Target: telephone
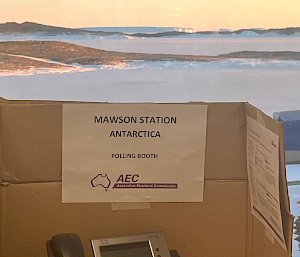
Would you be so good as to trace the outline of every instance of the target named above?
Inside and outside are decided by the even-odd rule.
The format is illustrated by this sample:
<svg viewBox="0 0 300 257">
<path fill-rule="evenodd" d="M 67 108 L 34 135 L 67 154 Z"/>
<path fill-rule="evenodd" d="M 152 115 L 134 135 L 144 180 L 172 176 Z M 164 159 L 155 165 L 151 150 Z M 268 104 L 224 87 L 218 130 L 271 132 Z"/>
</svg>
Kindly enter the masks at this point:
<svg viewBox="0 0 300 257">
<path fill-rule="evenodd" d="M 128 257 L 126 256 L 135 257 L 180 257 L 175 250 L 168 250 L 163 233 L 160 232 L 156 233 L 152 233 L 114 238 L 110 238 L 91 240 L 94 254 L 95 257 Z M 65 233 L 63 234 L 59 234 L 52 236 L 52 238 L 46 242 L 46 246 L 48 257 L 85 257 L 82 244 L 79 235 L 72 233 Z"/>
</svg>

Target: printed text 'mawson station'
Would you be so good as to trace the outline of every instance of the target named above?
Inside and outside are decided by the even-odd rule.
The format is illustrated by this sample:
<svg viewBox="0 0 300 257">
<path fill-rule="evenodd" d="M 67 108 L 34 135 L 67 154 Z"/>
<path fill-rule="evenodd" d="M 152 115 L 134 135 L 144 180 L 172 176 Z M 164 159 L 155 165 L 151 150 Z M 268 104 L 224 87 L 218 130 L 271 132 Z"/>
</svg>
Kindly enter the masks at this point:
<svg viewBox="0 0 300 257">
<path fill-rule="evenodd" d="M 126 124 L 130 123 L 135 124 L 137 123 L 142 124 L 176 124 L 177 120 L 177 117 L 163 116 L 139 116 L 141 117 L 133 116 L 95 116 L 94 118 L 94 122 L 97 123 L 103 124 L 110 123 Z"/>
</svg>

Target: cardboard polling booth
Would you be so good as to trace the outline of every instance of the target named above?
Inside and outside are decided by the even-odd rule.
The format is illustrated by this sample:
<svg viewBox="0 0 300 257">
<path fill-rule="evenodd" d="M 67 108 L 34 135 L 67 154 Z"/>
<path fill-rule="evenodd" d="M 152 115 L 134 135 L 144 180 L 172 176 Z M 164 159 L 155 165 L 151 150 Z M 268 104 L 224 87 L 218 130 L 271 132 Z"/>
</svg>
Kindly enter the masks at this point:
<svg viewBox="0 0 300 257">
<path fill-rule="evenodd" d="M 77 136 L 67 134 L 69 125 L 63 124 L 63 102 L 25 101 L 11 101 L 1 100 L 1 147 L 0 151 L 1 155 L 0 256 L 5 257 L 46 257 L 45 242 L 54 234 L 66 232 L 74 232 L 81 236 L 86 256 L 92 257 L 90 238 L 109 237 L 163 231 L 170 249 L 176 249 L 181 257 L 284 257 L 291 256 L 291 247 L 293 219 L 290 213 L 285 173 L 282 126 L 252 106 L 246 103 L 200 103 L 165 105 L 161 104 L 136 104 L 135 109 L 144 112 L 158 105 L 161 112 L 168 107 L 168 113 L 180 111 L 182 106 L 205 106 L 207 116 L 203 115 L 200 121 L 205 121 L 205 137 L 201 136 L 200 140 L 205 146 L 196 156 L 188 152 L 189 144 L 178 151 L 186 153 L 181 161 L 192 160 L 204 171 L 204 182 L 199 178 L 188 182 L 203 185 L 203 196 L 189 202 L 184 199 L 168 202 L 158 199 L 154 202 L 144 196 L 138 196 L 139 202 L 143 199 L 149 204 L 125 200 L 126 203 L 97 202 L 93 199 L 87 203 L 85 199 L 77 201 L 71 198 L 70 183 L 67 183 L 67 191 L 62 204 L 62 167 L 67 170 L 73 168 L 74 174 L 80 174 L 84 165 L 78 164 L 80 168 L 69 166 L 70 160 L 68 154 L 72 149 L 69 142 Z M 129 110 L 127 104 L 112 105 L 108 104 L 98 104 L 97 108 L 120 110 Z M 185 136 L 172 127 L 176 136 L 173 140 L 180 142 Z M 159 150 L 161 155 L 165 152 L 177 153 L 166 143 L 165 148 Z M 186 177 L 190 176 L 191 167 L 187 166 L 180 171 Z M 167 137 L 168 128 L 160 124 L 162 138 Z M 173 189 L 161 189 L 162 194 L 174 194 Z M 76 124 L 81 124 L 82 115 L 78 112 Z M 75 140 L 72 145 L 78 150 L 80 141 Z M 72 192 L 80 198 L 79 189 L 75 187 Z M 111 151 L 110 147 L 99 143 L 100 147 L 106 147 L 107 151 Z M 88 156 L 93 155 L 94 151 L 82 153 Z M 198 156 L 203 159 L 203 163 L 197 163 Z M 96 188 L 103 194 L 107 192 L 102 188 Z M 90 138 L 89 133 L 85 132 L 85 138 Z M 188 116 L 184 112 L 177 117 Z M 75 150 L 75 158 L 81 158 Z M 159 170 L 162 178 L 165 170 Z M 112 187 L 107 186 L 109 192 L 113 192 Z M 151 167 L 152 161 L 145 165 Z M 173 162 L 180 164 L 180 159 Z M 87 106 L 83 102 L 78 105 Z M 74 132 L 78 129 L 74 124 Z M 110 165 L 104 161 L 102 165 Z"/>
</svg>

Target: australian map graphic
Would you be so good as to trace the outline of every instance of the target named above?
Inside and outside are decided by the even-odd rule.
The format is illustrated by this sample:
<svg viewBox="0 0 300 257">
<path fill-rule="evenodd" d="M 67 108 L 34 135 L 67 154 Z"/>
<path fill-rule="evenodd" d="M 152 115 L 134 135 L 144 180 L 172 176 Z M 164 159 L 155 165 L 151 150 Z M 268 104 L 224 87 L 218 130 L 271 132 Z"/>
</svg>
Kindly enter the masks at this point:
<svg viewBox="0 0 300 257">
<path fill-rule="evenodd" d="M 91 181 L 91 183 L 92 187 L 96 187 L 101 186 L 105 189 L 106 192 L 108 188 L 109 188 L 111 184 L 111 180 L 108 178 L 107 174 L 104 174 L 100 173 L 96 175 Z"/>
</svg>

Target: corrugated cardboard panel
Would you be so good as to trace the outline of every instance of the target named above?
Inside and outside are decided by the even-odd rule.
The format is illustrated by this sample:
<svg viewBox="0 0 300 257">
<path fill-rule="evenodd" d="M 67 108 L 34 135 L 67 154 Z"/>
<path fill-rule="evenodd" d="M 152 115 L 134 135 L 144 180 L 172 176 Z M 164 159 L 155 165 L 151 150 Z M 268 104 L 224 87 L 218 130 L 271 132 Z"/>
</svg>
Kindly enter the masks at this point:
<svg viewBox="0 0 300 257">
<path fill-rule="evenodd" d="M 246 123 L 244 113 L 244 103 L 215 103 L 208 105 L 207 141 L 206 149 L 205 170 L 205 179 L 247 179 L 246 164 Z"/>
<path fill-rule="evenodd" d="M 3 256 L 2 252 L 4 239 L 6 234 L 6 230 L 5 229 L 7 224 L 6 220 L 6 216 L 5 216 L 7 208 L 7 199 L 6 190 L 2 190 L 5 189 L 5 186 L 1 184 L 7 184 L 1 180 L 1 176 L 0 177 L 0 256 Z M 0 175 L 6 170 L 4 165 L 0 157 Z M 2 138 L 0 136 L 0 156 L 1 158 L 1 151 L 2 147 L 1 146 L 2 142 Z M 0 123 L 1 121 L 1 110 L 0 112 Z M 0 98 L 0 102 L 2 102 L 2 100 L 4 99 Z M 1 104 L 0 106 L 0 111 L 1 109 Z M 1 132 L 0 130 L 0 134 L 1 136 Z M 0 128 L 1 130 L 1 126 Z"/>
<path fill-rule="evenodd" d="M 253 249 L 253 256 L 251 257 L 291 257 L 291 254 L 287 252 L 278 244 L 276 240 L 275 240 L 273 244 L 269 238 L 265 235 L 265 228 L 254 216 L 253 219 L 253 233 L 252 237 L 253 243 L 252 247 Z"/>
<path fill-rule="evenodd" d="M 2 175 L 4 172 L 4 164 L 1 157 L 2 155 L 2 148 L 1 144 L 2 146 L 1 127 L 1 107 L 2 109 L 1 101 L 1 97 L 0 99 L 0 182 L 1 180 Z"/>
<path fill-rule="evenodd" d="M 287 247 L 290 254 L 291 252 L 292 233 L 293 225 L 293 218 L 290 212 L 290 203 L 288 193 L 286 178 L 285 162 L 284 151 L 283 128 L 282 124 L 274 121 L 274 120 L 260 111 L 256 108 L 249 104 L 246 104 L 245 109 L 245 114 L 249 116 L 258 121 L 270 130 L 279 135 L 280 140 L 279 144 L 280 146 L 279 150 L 280 150 L 279 154 L 280 162 L 280 176 L 279 180 L 280 186 L 280 197 L 281 211 L 283 222 L 283 227 L 285 239 L 287 243 Z M 257 232 L 254 231 L 253 234 Z"/>
<path fill-rule="evenodd" d="M 206 256 L 211 257 L 246 257 L 247 201 L 247 181 L 205 181 L 204 203 L 152 203 L 150 209 L 111 212 L 111 204 L 61 204 L 61 183 L 12 184 L 5 188 L 7 197 L 7 206 L 6 210 L 7 224 L 6 236 L 3 240 L 2 256 L 9 257 L 46 257 L 45 243 L 54 233 L 75 232 L 81 236 L 87 257 L 91 257 L 92 255 L 89 239 L 94 238 L 159 231 L 164 231 L 170 249 L 177 249 L 181 256 L 192 257 Z"/>
<path fill-rule="evenodd" d="M 17 182 L 54 181 L 61 181 L 61 157 L 62 103 L 48 102 L 39 102 L 35 104 L 28 102 L 11 102 L 8 104 L 2 104 L 1 113 L 1 130 L 3 143 L 2 160 L 7 167 L 9 174 L 6 174 L 6 179 Z M 246 166 L 245 149 L 245 134 L 244 103 L 219 103 L 217 104 L 208 104 L 207 144 L 206 151 L 205 174 L 205 179 L 247 179 L 247 175 L 245 171 Z"/>
<path fill-rule="evenodd" d="M 5 245 L 7 233 L 7 229 L 6 229 L 8 225 L 7 220 L 7 199 L 8 201 L 7 192 L 7 187 L 2 185 L 2 187 L 0 184 L 0 255 L 1 257 L 5 256 L 3 252 Z"/>
<path fill-rule="evenodd" d="M 15 104 L 1 105 L 1 129 L 2 151 L 2 162 L 4 162 L 7 168 L 8 174 L 1 175 L 6 179 L 17 182 L 34 181 L 45 181 L 60 180 L 61 176 L 61 116 L 62 108 L 60 104 L 35 105 L 29 104 L 21 105 Z"/>
<path fill-rule="evenodd" d="M 252 223 L 253 221 L 253 217 L 251 211 L 251 203 L 249 191 L 249 184 L 248 187 L 248 196 L 247 194 L 248 200 L 248 206 L 247 223 L 247 252 L 246 256 L 249 257 L 253 257 L 253 243 L 252 239 L 253 235 L 253 227 Z"/>
</svg>

